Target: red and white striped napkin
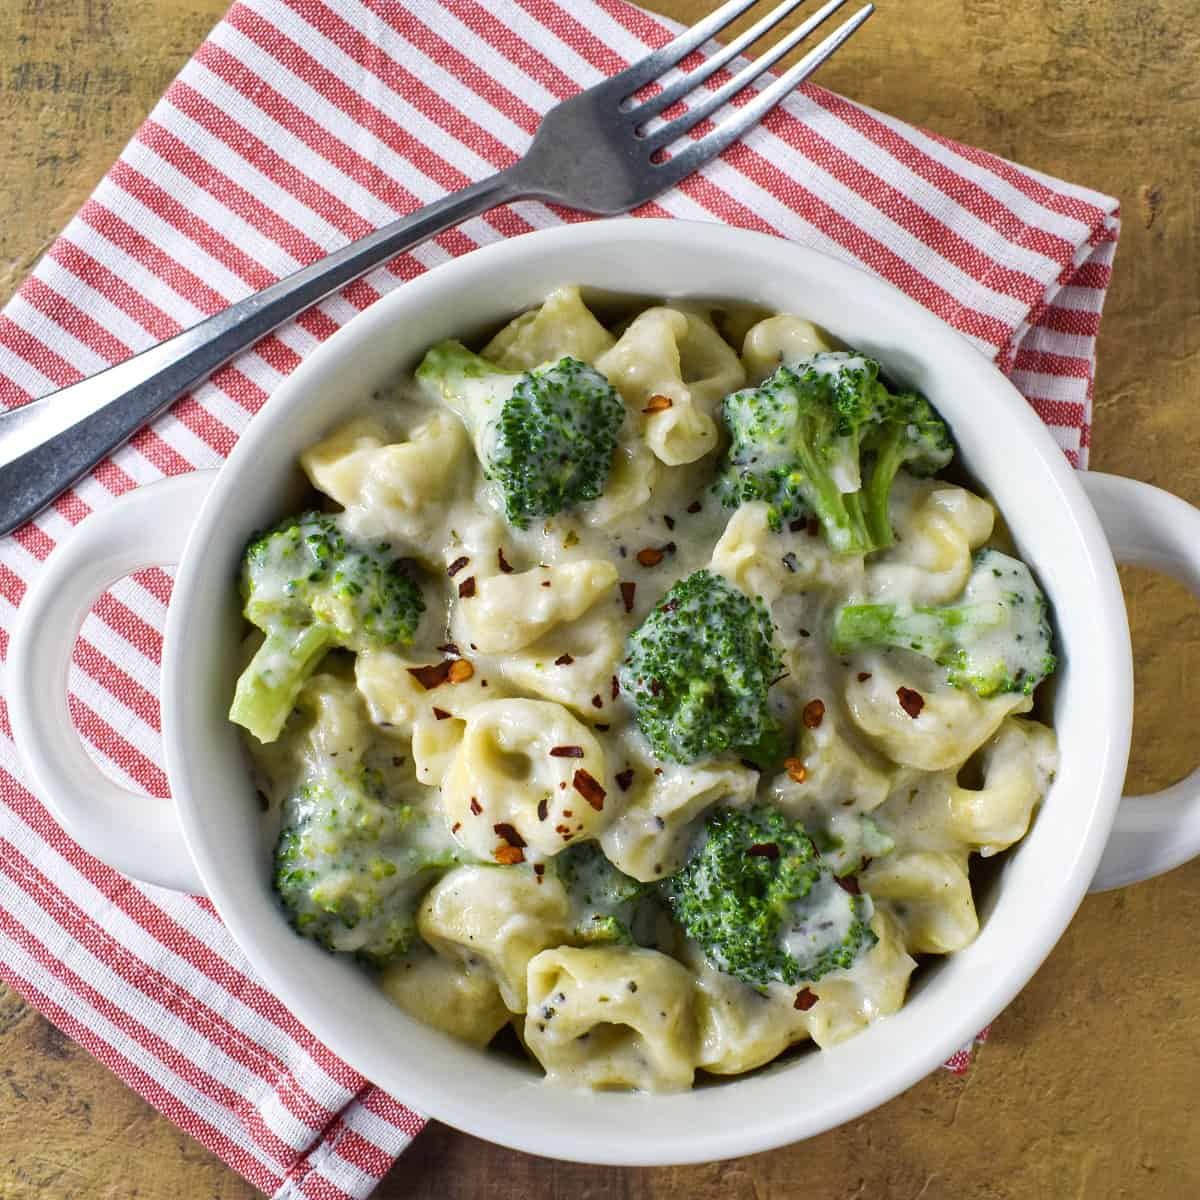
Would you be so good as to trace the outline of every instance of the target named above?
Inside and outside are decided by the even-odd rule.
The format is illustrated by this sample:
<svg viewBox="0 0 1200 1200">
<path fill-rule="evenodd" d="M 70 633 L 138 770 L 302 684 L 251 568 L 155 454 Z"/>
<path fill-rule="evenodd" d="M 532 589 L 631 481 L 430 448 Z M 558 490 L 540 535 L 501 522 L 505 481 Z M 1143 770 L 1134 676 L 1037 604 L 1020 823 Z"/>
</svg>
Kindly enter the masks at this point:
<svg viewBox="0 0 1200 1200">
<path fill-rule="evenodd" d="M 515 161 L 548 107 L 670 39 L 672 27 L 622 0 L 249 0 L 235 5 L 183 71 L 93 195 L 0 316 L 0 401 L 10 407 L 85 377 L 174 333 L 388 220 Z M 365 1197 L 422 1125 L 424 1119 L 353 1072 L 316 1041 L 259 982 L 207 902 L 135 884 L 83 853 L 24 786 L 0 696 L 0 976 L 154 1105 L 264 1191 L 282 1197 Z M 911 127 L 810 86 L 700 174 L 639 213 L 726 222 L 789 238 L 876 271 L 961 331 L 1012 376 L 1075 465 L 1086 462 L 1096 334 L 1118 230 L 1116 201 Z M 574 219 L 580 215 L 525 201 L 472 220 L 347 288 L 226 367 L 109 459 L 45 514 L 0 544 L 0 655 L 27 582 L 54 545 L 91 511 L 145 481 L 219 464 L 278 381 L 347 319 L 408 279 L 481 244 Z M 115 585 L 97 604 L 79 636 L 69 685 L 75 722 L 99 761 L 122 782 L 166 798 L 155 690 L 169 576 L 154 569 Z M 886 37 L 887 8 L 861 36 Z"/>
</svg>

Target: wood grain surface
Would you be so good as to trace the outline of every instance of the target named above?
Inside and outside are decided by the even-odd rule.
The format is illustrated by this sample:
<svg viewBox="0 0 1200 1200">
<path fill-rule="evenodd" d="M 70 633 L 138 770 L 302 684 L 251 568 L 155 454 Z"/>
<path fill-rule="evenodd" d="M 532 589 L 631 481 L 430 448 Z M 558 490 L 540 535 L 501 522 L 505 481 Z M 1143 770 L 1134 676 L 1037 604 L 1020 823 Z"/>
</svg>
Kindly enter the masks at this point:
<svg viewBox="0 0 1200 1200">
<path fill-rule="evenodd" d="M 1042 969 L 1002 1017 L 965 1077 L 939 1072 L 871 1115 L 806 1143 L 753 1158 L 698 1167 L 631 1170 L 584 1168 L 511 1153 L 435 1125 L 425 1132 L 378 1189 L 382 1200 L 466 1200 L 476 1198 L 763 1200 L 804 1195 L 818 1200 L 1118 1200 L 1191 1200 L 1200 1195 L 1200 972 L 1197 968 L 1200 862 L 1149 883 L 1089 900 Z M 1200 504 L 1200 239 L 1200 39 L 1191 0 L 881 0 L 879 15 L 821 75 L 822 83 L 903 118 L 1121 197 L 1125 224 L 1100 342 L 1092 466 L 1150 481 Z M 92 187 L 226 4 L 220 0 L 4 0 L 0 68 L 0 301 L 13 290 Z M 11 994 L 0 989 L 0 1200 L 242 1200 L 257 1193 Z M 1200 608 L 1171 582 L 1136 571 L 1125 575 L 1137 660 L 1137 707 L 1129 788 L 1148 791 L 1177 779 L 1200 760 Z M 692 21 L 715 0 L 657 0 L 653 8 Z"/>
</svg>

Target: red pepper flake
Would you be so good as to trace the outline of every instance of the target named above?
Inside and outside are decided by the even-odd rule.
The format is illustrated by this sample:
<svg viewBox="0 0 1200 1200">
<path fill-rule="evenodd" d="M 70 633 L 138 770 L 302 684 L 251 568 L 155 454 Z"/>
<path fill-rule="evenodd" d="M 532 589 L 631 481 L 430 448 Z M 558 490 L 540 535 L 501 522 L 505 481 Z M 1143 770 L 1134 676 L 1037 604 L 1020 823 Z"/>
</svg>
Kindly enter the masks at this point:
<svg viewBox="0 0 1200 1200">
<path fill-rule="evenodd" d="M 549 580 L 543 580 L 540 586 L 544 588 L 549 588 L 552 586 L 552 582 Z"/>
<path fill-rule="evenodd" d="M 497 554 L 499 570 L 505 574 L 513 573 L 513 567 L 509 564 L 505 558 L 503 548 L 498 546 Z"/>
<path fill-rule="evenodd" d="M 454 577 L 460 570 L 467 566 L 470 560 L 468 556 L 461 556 L 453 561 L 447 568 L 447 573 L 450 577 Z"/>
<path fill-rule="evenodd" d="M 912 719 L 918 718 L 925 704 L 924 697 L 916 690 L 902 686 L 897 689 L 897 697 L 901 707 Z"/>
<path fill-rule="evenodd" d="M 451 716 L 451 713 L 443 709 L 437 707 L 433 707 L 432 712 L 436 720 L 441 721 L 447 719 Z"/>
<path fill-rule="evenodd" d="M 483 811 L 476 798 L 472 797 L 470 801 L 470 810 L 472 814 L 477 816 L 481 814 Z"/>
<path fill-rule="evenodd" d="M 448 642 L 435 647 L 440 652 L 458 657 L 462 654 L 461 653 L 456 643 Z"/>
<path fill-rule="evenodd" d="M 660 393 L 655 393 L 649 397 L 647 405 L 641 412 L 648 414 L 668 410 L 673 406 L 673 401 L 670 397 Z"/>
<path fill-rule="evenodd" d="M 448 675 L 449 681 L 455 684 L 467 681 L 474 675 L 474 668 L 471 662 L 465 659 L 458 659 L 451 664 Z"/>
<path fill-rule="evenodd" d="M 675 527 L 675 519 L 669 515 L 664 514 L 664 522 L 669 530 L 673 530 Z"/>
<path fill-rule="evenodd" d="M 807 522 L 807 518 L 798 518 L 789 522 L 789 531 L 794 532 L 801 532 L 806 528 Z"/>
<path fill-rule="evenodd" d="M 564 808 L 562 811 L 562 816 L 566 818 L 570 818 L 574 815 L 572 810 Z"/>
<path fill-rule="evenodd" d="M 814 516 L 808 518 L 806 528 L 807 536 L 816 537 L 820 532 L 820 524 L 817 518 Z"/>
<path fill-rule="evenodd" d="M 539 801 L 537 807 L 537 814 L 539 821 L 545 821 L 548 816 L 548 809 L 549 797 L 543 796 Z"/>
<path fill-rule="evenodd" d="M 625 611 L 627 613 L 631 612 L 634 604 L 634 600 L 636 583 L 631 581 L 622 581 L 619 586 Z"/>
<path fill-rule="evenodd" d="M 568 666 L 573 664 L 575 660 L 572 655 L 568 653 L 564 653 L 554 660 L 554 665 L 559 666 Z"/>
<path fill-rule="evenodd" d="M 418 667 L 411 667 L 407 668 L 408 673 L 414 677 L 426 691 L 435 689 L 447 680 L 455 663 L 448 659 L 439 663 Z"/>
<path fill-rule="evenodd" d="M 802 711 L 802 720 L 805 727 L 809 729 L 816 729 L 821 725 L 825 714 L 825 706 L 822 700 L 814 699 L 806 703 Z"/>
<path fill-rule="evenodd" d="M 872 673 L 864 671 L 857 672 L 857 679 L 859 683 L 864 682 L 872 678 Z"/>
<path fill-rule="evenodd" d="M 509 823 L 504 822 L 500 823 L 496 823 L 493 827 L 495 833 L 510 845 L 520 848 L 524 848 L 527 844 L 515 828 Z"/>
<path fill-rule="evenodd" d="M 618 697 L 620 690 L 619 682 L 617 676 L 613 675 L 611 679 L 610 689 L 611 693 L 611 699 L 615 701 Z"/>
<path fill-rule="evenodd" d="M 393 756 L 391 760 L 393 766 L 398 768 L 403 766 L 405 762 L 405 758 L 402 756 Z"/>
<path fill-rule="evenodd" d="M 591 699 L 592 706 L 598 709 L 603 707 L 603 699 L 599 694 L 595 694 Z"/>
<path fill-rule="evenodd" d="M 585 770 L 581 768 L 575 771 L 572 782 L 575 790 L 579 792 L 592 808 L 597 811 L 602 811 L 606 792 L 604 788 Z"/>
<path fill-rule="evenodd" d="M 627 791 L 631 785 L 634 778 L 635 772 L 631 767 L 616 774 L 615 779 L 619 787 L 623 791 Z"/>
<path fill-rule="evenodd" d="M 570 832 L 570 827 L 564 824 L 555 825 L 555 831 L 561 835 L 565 836 L 569 836 Z"/>
<path fill-rule="evenodd" d="M 763 843 L 751 845 L 746 852 L 747 856 L 759 857 L 763 857 L 771 861 L 778 860 L 780 852 L 778 845 L 773 843 Z"/>
<path fill-rule="evenodd" d="M 794 1008 L 799 1011 L 805 1012 L 811 1009 L 818 1001 L 819 997 L 808 988 L 806 987 L 797 992 L 794 1002 Z"/>
<path fill-rule="evenodd" d="M 649 689 L 653 697 L 657 697 L 660 693 L 662 689 L 661 681 L 654 679 L 650 680 Z"/>
<path fill-rule="evenodd" d="M 452 834 L 456 834 L 461 828 L 461 822 L 455 822 L 451 830 Z"/>
<path fill-rule="evenodd" d="M 663 773 L 663 769 L 660 767 L 656 767 L 654 770 L 654 774 L 657 776 L 661 776 Z"/>
<path fill-rule="evenodd" d="M 516 865 L 524 862 L 524 853 L 520 847 L 505 844 L 498 847 L 493 851 L 493 856 L 496 862 L 502 865 Z"/>
<path fill-rule="evenodd" d="M 612 726 L 606 723 L 597 723 L 592 727 L 599 732 L 608 732 Z"/>
<path fill-rule="evenodd" d="M 647 547 L 638 551 L 635 556 L 638 563 L 645 568 L 651 568 L 657 566 L 662 562 L 664 555 L 663 551 L 656 548 Z"/>
<path fill-rule="evenodd" d="M 582 747 L 577 745 L 562 745 L 551 748 L 549 752 L 550 756 L 561 758 L 584 758 L 584 751 Z"/>
<path fill-rule="evenodd" d="M 666 553 L 674 555 L 677 550 L 677 544 L 673 541 L 668 541 L 663 548 Z"/>
<path fill-rule="evenodd" d="M 539 886 L 542 884 L 545 871 L 545 867 L 543 863 L 538 863 L 533 866 L 534 875 Z"/>
<path fill-rule="evenodd" d="M 843 890 L 852 895 L 856 896 L 861 894 L 860 886 L 857 877 L 852 875 L 841 877 L 836 877 L 836 882 Z"/>
<path fill-rule="evenodd" d="M 696 514 L 702 511 L 702 504 L 698 499 L 689 504 L 686 510 L 689 514 Z"/>
<path fill-rule="evenodd" d="M 793 781 L 797 783 L 803 783 L 807 776 L 806 766 L 797 758 L 791 757 L 784 760 L 784 764 L 786 772 Z"/>
<path fill-rule="evenodd" d="M 474 575 L 466 579 L 459 585 L 458 592 L 459 597 L 464 599 L 473 597 L 476 592 L 476 581 Z"/>
<path fill-rule="evenodd" d="M 799 636 L 803 638 L 808 638 L 811 636 L 811 632 L 807 629 L 803 628 L 799 628 L 798 631 Z"/>
</svg>

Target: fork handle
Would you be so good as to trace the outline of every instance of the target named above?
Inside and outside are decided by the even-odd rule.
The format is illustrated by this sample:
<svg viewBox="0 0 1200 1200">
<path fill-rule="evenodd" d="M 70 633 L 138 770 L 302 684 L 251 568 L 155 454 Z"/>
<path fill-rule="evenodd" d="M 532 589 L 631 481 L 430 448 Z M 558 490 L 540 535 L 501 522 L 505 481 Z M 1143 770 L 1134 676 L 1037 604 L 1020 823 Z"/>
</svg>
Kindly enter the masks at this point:
<svg viewBox="0 0 1200 1200">
<path fill-rule="evenodd" d="M 220 366 L 333 291 L 452 226 L 526 193 L 512 167 L 442 198 L 351 243 L 168 340 L 95 375 L 0 416 L 0 536 L 7 534 L 35 515 L 183 393 L 199 384 Z"/>
</svg>

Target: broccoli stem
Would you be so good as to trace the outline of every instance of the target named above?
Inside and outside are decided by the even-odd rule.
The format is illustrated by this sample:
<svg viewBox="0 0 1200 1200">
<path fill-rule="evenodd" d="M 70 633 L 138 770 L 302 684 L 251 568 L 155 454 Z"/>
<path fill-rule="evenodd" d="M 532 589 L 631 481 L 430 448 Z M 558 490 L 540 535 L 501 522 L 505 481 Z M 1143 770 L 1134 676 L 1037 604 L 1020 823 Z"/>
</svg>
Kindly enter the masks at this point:
<svg viewBox="0 0 1200 1200">
<path fill-rule="evenodd" d="M 304 683 L 336 640 L 336 631 L 324 624 L 318 623 L 298 628 L 271 631 L 239 678 L 229 716 L 231 720 L 247 729 L 262 743 L 270 743 L 278 737 Z"/>
<path fill-rule="evenodd" d="M 823 526 L 828 544 L 836 554 L 864 554 L 873 549 L 860 506 L 858 493 L 842 493 L 827 466 L 814 450 L 809 438 L 797 441 L 795 449 L 805 475 L 805 497 Z"/>
<path fill-rule="evenodd" d="M 889 514 L 889 498 L 893 482 L 905 459 L 906 439 L 904 426 L 890 427 L 881 435 L 877 444 L 874 462 L 869 479 L 864 487 L 866 529 L 875 549 L 883 549 L 893 544 L 894 537 Z"/>
</svg>

